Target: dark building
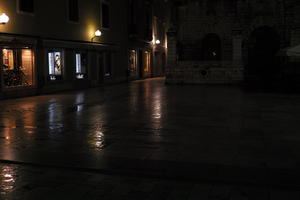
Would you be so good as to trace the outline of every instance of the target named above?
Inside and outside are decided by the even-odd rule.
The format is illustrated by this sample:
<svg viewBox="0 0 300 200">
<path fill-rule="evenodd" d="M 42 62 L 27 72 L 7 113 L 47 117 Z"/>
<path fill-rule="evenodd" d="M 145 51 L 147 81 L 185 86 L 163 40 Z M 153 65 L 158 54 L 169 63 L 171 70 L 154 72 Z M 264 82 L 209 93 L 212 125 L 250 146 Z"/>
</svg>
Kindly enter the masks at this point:
<svg viewBox="0 0 300 200">
<path fill-rule="evenodd" d="M 284 50 L 299 44 L 299 2 L 292 0 L 282 0 L 278 1 L 272 0 L 177 0 L 168 2 L 171 11 L 170 26 L 168 37 L 168 60 L 167 83 L 235 83 L 247 81 L 251 82 L 270 81 L 274 82 L 284 79 L 286 69 L 288 69 L 287 63 L 296 62 L 297 58 L 293 57 L 285 58 L 279 54 L 285 54 Z"/>
<path fill-rule="evenodd" d="M 129 0 L 128 8 L 129 12 L 128 24 L 129 42 L 129 79 L 135 79 L 151 77 L 160 76 L 164 75 L 164 71 L 166 63 L 166 28 L 166 24 L 167 20 L 164 12 L 167 8 L 165 2 L 158 0 L 148 0 L 144 1 L 138 0 Z"/>
</svg>

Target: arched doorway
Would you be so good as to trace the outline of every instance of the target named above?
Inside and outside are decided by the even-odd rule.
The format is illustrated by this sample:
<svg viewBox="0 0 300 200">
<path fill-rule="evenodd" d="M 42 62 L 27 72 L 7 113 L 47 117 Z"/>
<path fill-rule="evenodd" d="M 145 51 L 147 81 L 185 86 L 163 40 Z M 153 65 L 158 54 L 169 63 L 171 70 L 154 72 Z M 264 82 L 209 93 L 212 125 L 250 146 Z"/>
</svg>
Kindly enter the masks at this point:
<svg viewBox="0 0 300 200">
<path fill-rule="evenodd" d="M 203 38 L 202 43 L 202 60 L 221 60 L 221 40 L 219 36 L 217 34 L 213 33 L 209 33 Z"/>
<path fill-rule="evenodd" d="M 275 29 L 268 26 L 264 26 L 256 29 L 252 32 L 249 38 L 248 49 L 248 61 L 246 67 L 246 72 L 245 76 L 248 81 L 270 82 L 270 81 L 275 79 L 276 76 L 279 72 L 279 61 L 277 56 L 276 58 L 276 54 L 280 48 L 280 39 Z"/>
</svg>

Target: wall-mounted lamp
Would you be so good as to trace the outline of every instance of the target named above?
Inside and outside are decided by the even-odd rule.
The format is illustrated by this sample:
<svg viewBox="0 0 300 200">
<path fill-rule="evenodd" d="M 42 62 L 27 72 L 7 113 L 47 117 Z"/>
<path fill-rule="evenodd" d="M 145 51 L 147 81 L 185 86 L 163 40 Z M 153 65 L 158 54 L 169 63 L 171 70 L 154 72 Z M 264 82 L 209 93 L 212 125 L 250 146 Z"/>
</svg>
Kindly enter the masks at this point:
<svg viewBox="0 0 300 200">
<path fill-rule="evenodd" d="M 99 37 L 103 34 L 102 33 L 100 30 L 96 30 L 98 31 L 95 31 L 94 36 L 91 40 L 93 43 L 94 38 Z"/>
<path fill-rule="evenodd" d="M 0 16 L 0 24 L 2 24 L 3 25 L 8 23 L 9 19 L 9 17 L 4 13 L 3 12 Z"/>
<path fill-rule="evenodd" d="M 95 33 L 96 38 L 97 37 L 100 37 L 102 34 L 100 30 L 97 30 Z"/>
<path fill-rule="evenodd" d="M 157 45 L 161 43 L 161 41 L 160 40 L 156 40 L 155 43 L 156 45 L 157 43 Z"/>
</svg>

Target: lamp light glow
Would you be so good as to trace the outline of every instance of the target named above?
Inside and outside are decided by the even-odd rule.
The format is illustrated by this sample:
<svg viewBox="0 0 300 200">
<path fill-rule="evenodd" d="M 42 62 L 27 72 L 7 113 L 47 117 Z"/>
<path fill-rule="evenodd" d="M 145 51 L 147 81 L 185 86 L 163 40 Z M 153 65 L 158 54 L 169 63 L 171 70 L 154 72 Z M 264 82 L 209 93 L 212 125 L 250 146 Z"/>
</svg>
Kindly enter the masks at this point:
<svg viewBox="0 0 300 200">
<path fill-rule="evenodd" d="M 100 30 L 97 30 L 95 33 L 96 38 L 97 37 L 100 37 L 102 34 Z"/>
<path fill-rule="evenodd" d="M 99 29 L 95 31 L 94 35 L 95 36 L 91 38 L 91 41 L 94 42 L 94 39 L 101 36 L 102 34 L 102 33 Z"/>
<path fill-rule="evenodd" d="M 155 43 L 156 44 L 160 44 L 162 42 L 160 40 L 156 40 Z"/>
<path fill-rule="evenodd" d="M 0 16 L 0 24 L 7 24 L 9 20 L 9 17 L 4 13 L 3 12 Z"/>
</svg>

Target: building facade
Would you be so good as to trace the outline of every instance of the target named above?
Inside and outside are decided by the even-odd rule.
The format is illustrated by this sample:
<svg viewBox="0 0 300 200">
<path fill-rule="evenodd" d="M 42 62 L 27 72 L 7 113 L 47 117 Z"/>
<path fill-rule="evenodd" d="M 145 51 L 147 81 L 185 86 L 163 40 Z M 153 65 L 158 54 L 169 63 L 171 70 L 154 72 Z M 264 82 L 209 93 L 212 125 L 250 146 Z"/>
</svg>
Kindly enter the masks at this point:
<svg viewBox="0 0 300 200">
<path fill-rule="evenodd" d="M 154 76 L 153 67 L 153 47 L 152 42 L 153 20 L 153 1 L 136 1 L 133 6 L 131 1 L 105 0 L 55 0 L 49 1 L 27 0 L 0 0 L 0 15 L 4 13 L 9 17 L 9 22 L 0 26 L 0 84 L 0 98 L 6 98 L 20 96 L 40 94 L 75 89 L 94 87 L 107 83 L 115 83 L 128 80 L 135 73 L 141 74 L 136 78 L 142 78 Z M 140 9 L 140 5 L 148 13 L 143 16 L 132 14 Z M 139 63 L 143 70 L 129 73 L 129 69 L 138 68 Z M 142 23 L 135 17 L 144 17 Z M 134 62 L 132 58 L 132 54 L 137 54 Z M 134 6 L 134 11 L 129 10 Z M 134 30 L 138 30 L 137 35 Z"/>
<path fill-rule="evenodd" d="M 169 2 L 171 24 L 168 35 L 168 56 L 167 83 L 237 83 L 247 81 L 254 82 L 259 81 L 276 81 L 283 78 L 283 66 L 278 52 L 282 49 L 299 44 L 299 3 L 293 0 L 281 0 L 277 1 L 271 0 L 177 0 Z"/>
<path fill-rule="evenodd" d="M 165 68 L 166 64 L 166 54 L 167 50 L 166 41 L 166 25 L 167 21 L 164 12 L 167 8 L 166 5 L 167 5 L 164 1 L 156 0 L 129 0 L 128 5 L 129 16 L 128 19 L 129 55 L 129 62 L 128 75 L 131 80 L 143 78 L 162 76 L 164 75 Z"/>
</svg>

